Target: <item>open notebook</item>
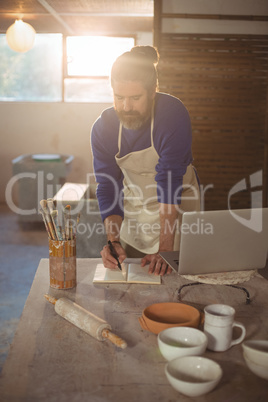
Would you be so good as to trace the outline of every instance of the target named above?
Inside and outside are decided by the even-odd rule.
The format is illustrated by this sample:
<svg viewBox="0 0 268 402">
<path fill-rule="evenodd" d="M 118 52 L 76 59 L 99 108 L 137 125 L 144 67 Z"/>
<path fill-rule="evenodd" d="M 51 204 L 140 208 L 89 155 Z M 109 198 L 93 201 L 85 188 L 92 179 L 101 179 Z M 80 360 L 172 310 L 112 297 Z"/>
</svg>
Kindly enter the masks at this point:
<svg viewBox="0 0 268 402">
<path fill-rule="evenodd" d="M 144 266 L 146 267 L 141 267 L 140 263 L 140 259 L 127 259 L 121 264 L 122 268 L 122 271 L 118 270 L 113 270 L 105 268 L 103 264 L 97 264 L 93 281 L 93 283 L 128 283 L 151 284 L 161 284 L 161 277 L 153 274 L 148 274 L 149 265 Z"/>
</svg>

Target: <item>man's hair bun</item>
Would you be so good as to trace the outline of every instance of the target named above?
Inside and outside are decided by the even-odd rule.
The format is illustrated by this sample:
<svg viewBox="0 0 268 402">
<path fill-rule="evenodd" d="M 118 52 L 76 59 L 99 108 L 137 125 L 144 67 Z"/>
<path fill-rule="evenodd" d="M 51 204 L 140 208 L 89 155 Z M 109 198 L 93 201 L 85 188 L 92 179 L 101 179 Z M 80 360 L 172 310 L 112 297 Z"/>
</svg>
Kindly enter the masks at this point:
<svg viewBox="0 0 268 402">
<path fill-rule="evenodd" d="M 137 55 L 137 56 L 139 55 L 144 57 L 149 61 L 150 61 L 155 65 L 157 65 L 159 60 L 159 54 L 156 48 L 151 46 L 145 46 L 139 45 L 141 46 L 136 46 L 131 49 L 131 53 Z"/>
<path fill-rule="evenodd" d="M 131 50 L 124 53 L 116 59 L 112 67 L 111 74 L 111 83 L 114 88 L 114 81 L 138 81 L 142 83 L 147 90 L 154 91 L 158 86 L 157 64 L 159 59 L 159 55 L 157 49 L 151 46 L 134 46 Z"/>
</svg>

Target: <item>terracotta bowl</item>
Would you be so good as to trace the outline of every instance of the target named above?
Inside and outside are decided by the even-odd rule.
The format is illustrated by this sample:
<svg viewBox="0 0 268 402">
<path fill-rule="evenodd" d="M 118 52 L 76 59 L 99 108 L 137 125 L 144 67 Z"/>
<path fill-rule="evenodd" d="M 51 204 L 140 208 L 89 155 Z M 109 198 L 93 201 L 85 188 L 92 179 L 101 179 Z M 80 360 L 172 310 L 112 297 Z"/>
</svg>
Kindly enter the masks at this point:
<svg viewBox="0 0 268 402">
<path fill-rule="evenodd" d="M 144 309 L 142 315 L 139 319 L 140 324 L 143 329 L 147 330 L 156 334 L 168 328 L 184 326 L 189 327 L 197 328 L 200 323 L 200 312 L 195 308 L 191 306 L 180 303 L 166 302 L 168 303 L 159 303 L 153 304 Z"/>
</svg>

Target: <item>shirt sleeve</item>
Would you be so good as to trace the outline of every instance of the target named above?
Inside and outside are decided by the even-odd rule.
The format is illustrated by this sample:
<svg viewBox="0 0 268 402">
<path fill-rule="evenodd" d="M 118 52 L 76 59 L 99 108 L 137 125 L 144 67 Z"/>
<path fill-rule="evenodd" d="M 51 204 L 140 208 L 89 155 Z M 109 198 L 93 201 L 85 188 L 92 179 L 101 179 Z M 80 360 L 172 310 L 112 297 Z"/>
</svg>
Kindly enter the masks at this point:
<svg viewBox="0 0 268 402">
<path fill-rule="evenodd" d="M 168 102 L 161 106 L 162 108 L 161 113 L 158 114 L 162 116 L 162 120 L 156 123 L 156 129 L 158 124 L 161 129 L 156 132 L 155 139 L 155 147 L 159 155 L 159 160 L 156 166 L 156 174 L 155 179 L 157 183 L 157 196 L 159 202 L 167 204 L 181 204 L 181 195 L 183 188 L 183 177 L 186 172 L 188 166 L 192 161 L 192 134 L 190 117 L 188 112 L 182 102 L 175 98 L 170 97 Z"/>
<path fill-rule="evenodd" d="M 122 200 L 123 176 L 121 171 L 116 163 L 115 156 L 118 151 L 117 136 L 118 138 L 118 128 L 115 119 L 111 115 L 108 120 L 105 111 L 100 118 L 93 125 L 91 133 L 91 144 L 93 156 L 93 165 L 97 184 L 97 189 L 96 193 L 99 205 L 101 216 L 103 220 L 108 216 L 115 214 L 124 217 L 123 209 L 121 204 L 123 204 Z"/>
</svg>

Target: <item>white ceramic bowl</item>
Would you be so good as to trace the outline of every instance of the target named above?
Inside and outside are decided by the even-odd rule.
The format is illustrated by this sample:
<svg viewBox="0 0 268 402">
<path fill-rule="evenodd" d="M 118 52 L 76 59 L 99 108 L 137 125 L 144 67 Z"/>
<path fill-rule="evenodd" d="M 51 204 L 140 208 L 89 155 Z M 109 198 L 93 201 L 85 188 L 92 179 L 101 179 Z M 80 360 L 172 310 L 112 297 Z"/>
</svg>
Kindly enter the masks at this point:
<svg viewBox="0 0 268 402">
<path fill-rule="evenodd" d="M 164 330 L 158 334 L 158 345 L 161 353 L 165 359 L 169 361 L 178 357 L 187 356 L 196 356 L 201 355 L 205 352 L 207 345 L 208 340 L 206 334 L 199 330 L 194 328 L 188 327 L 172 327 Z"/>
<path fill-rule="evenodd" d="M 263 366 L 268 370 L 268 340 L 247 340 L 249 341 L 244 341 L 242 344 L 243 352 L 244 356 L 253 363 Z"/>
<path fill-rule="evenodd" d="M 247 357 L 244 352 L 244 358 L 246 363 L 248 367 L 253 373 L 262 378 L 268 380 L 268 366 L 264 366 L 256 363 L 247 358 Z"/>
<path fill-rule="evenodd" d="M 165 367 L 165 372 L 168 380 L 174 389 L 187 396 L 194 397 L 203 395 L 209 392 L 217 386 L 222 376 L 222 370 L 218 363 L 206 358 L 198 356 L 183 356 L 175 359 L 167 363 Z"/>
</svg>

